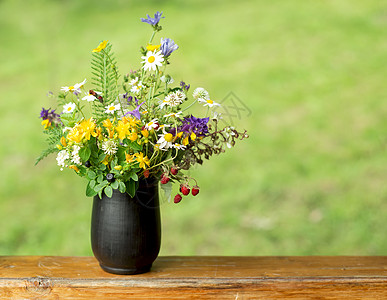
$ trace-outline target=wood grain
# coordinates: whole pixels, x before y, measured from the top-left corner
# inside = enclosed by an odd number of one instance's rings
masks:
[[[313,257],[159,257],[155,262],[151,272],[143,274],[127,276],[114,275],[102,271],[94,257],[0,256],[0,299],[173,299],[279,299],[283,298],[296,299],[316,298],[323,299],[387,299],[387,257],[345,257],[341,256],[325,257],[319,256]]]

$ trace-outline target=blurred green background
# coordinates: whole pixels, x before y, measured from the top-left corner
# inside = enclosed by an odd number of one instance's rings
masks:
[[[176,81],[184,80],[194,87],[202,86],[208,89],[214,100],[222,101],[231,91],[252,112],[249,116],[246,111],[232,120],[235,127],[249,130],[250,138],[191,172],[198,179],[201,189],[199,196],[184,199],[179,205],[165,203],[161,206],[163,230],[161,255],[385,255],[387,247],[385,224],[387,212],[387,84],[387,5],[380,0],[270,1],[259,0],[221,1],[87,1],[1,0],[0,5],[0,126],[0,158],[2,170],[0,185],[0,255],[92,255],[89,236],[92,199],[84,197],[85,181],[68,170],[60,172],[53,155],[34,168],[34,160],[45,146],[39,115],[41,107],[54,107],[53,101],[46,97],[48,90],[57,93],[61,87],[90,78],[91,51],[103,38],[112,42],[122,74],[140,66],[139,47],[148,41],[151,31],[150,26],[140,22],[140,17],[163,10],[165,17],[160,24],[165,28],[157,37],[171,37],[181,48],[173,54],[169,69]]]

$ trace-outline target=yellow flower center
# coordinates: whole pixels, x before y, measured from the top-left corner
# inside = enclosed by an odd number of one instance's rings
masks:
[[[70,91],[73,91],[74,90],[74,86],[70,86],[68,87]]]
[[[155,57],[154,56],[150,56],[148,59],[149,64],[150,63],[153,63],[155,61]]]
[[[164,138],[167,142],[171,142],[173,138],[173,135],[170,133],[166,133],[168,134],[165,134]]]
[[[69,110],[69,113],[72,109],[72,107],[70,105],[67,109],[68,112]]]
[[[208,101],[207,99],[207,103],[212,104],[213,104],[213,101],[209,99]]]
[[[115,108],[115,106],[111,106],[110,108],[109,106],[109,111],[113,111]]]

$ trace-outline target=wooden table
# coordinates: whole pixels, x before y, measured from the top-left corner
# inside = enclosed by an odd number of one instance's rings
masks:
[[[345,257],[341,256],[323,257],[210,257],[159,257],[155,262],[151,272],[145,274],[126,276],[108,274],[101,270],[94,257],[1,256],[0,257],[0,299],[161,299],[280,299],[284,298],[299,299],[314,298],[325,299],[387,299],[387,257]]]

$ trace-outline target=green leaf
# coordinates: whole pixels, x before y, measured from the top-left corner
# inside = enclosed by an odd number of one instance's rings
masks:
[[[108,185],[108,183],[105,179],[104,181],[98,184],[94,187],[94,190],[98,192],[102,190],[104,187]]]
[[[140,145],[136,142],[131,142],[129,145],[130,148],[136,151],[141,151],[142,149],[142,145]]]
[[[93,180],[89,181],[89,184],[91,188],[94,188],[96,184],[96,182],[93,178]]]
[[[135,196],[136,190],[136,184],[135,184],[136,182],[132,180],[130,180],[125,183],[126,187],[126,190],[131,197],[133,198]]]
[[[79,155],[82,161],[86,161],[89,160],[91,154],[91,150],[90,149],[87,145],[85,146],[79,150]]]
[[[96,194],[97,196],[97,191],[94,190],[92,186],[91,181],[90,181],[87,186],[86,189],[86,196],[91,197],[95,196]],[[95,180],[94,183],[95,185]]]
[[[133,181],[138,181],[138,176],[135,172],[131,172],[129,175],[131,179],[135,180]]]
[[[87,172],[87,176],[91,181],[91,179],[95,179],[97,176],[95,172],[91,170],[88,170]]]
[[[112,187],[110,186],[106,186],[106,187],[104,191],[106,195],[110,198],[112,197],[113,191]]]
[[[100,183],[103,181],[103,174],[99,174],[97,178],[97,182]]]
[[[115,182],[112,182],[110,186],[114,189],[118,189],[119,185],[118,181],[113,181]]]
[[[121,193],[125,193],[126,189],[125,183],[121,181],[119,183],[119,190]]]
[[[168,202],[170,202],[172,189],[172,184],[173,183],[169,182],[166,184],[162,184],[160,185],[162,190],[163,190],[165,199],[167,199]]]

